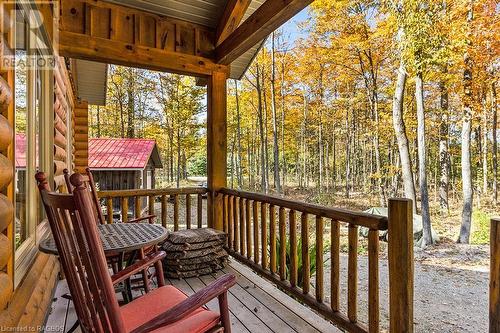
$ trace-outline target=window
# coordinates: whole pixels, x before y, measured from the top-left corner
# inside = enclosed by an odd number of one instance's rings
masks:
[[[47,125],[50,120],[53,111],[50,106],[52,88],[50,83],[52,72],[38,66],[42,54],[36,49],[37,41],[40,37],[37,33],[29,30],[29,26],[23,15],[23,11],[19,11],[16,24],[15,83],[16,96],[15,103],[15,120],[16,148],[15,152],[16,170],[15,193],[16,211],[14,232],[15,236],[15,268],[15,284],[19,282],[29,268],[37,252],[36,245],[41,235],[40,224],[44,215],[34,176],[38,170],[51,171],[52,159],[51,153],[52,149],[51,130]]]

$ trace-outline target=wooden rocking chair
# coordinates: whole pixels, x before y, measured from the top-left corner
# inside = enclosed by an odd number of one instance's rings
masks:
[[[116,298],[113,285],[158,262],[166,256],[163,250],[152,254],[112,276],[109,275],[105,256],[93,214],[92,198],[84,183],[84,177],[78,173],[71,176],[71,184],[75,187],[72,195],[50,192],[44,173],[38,173],[36,177],[49,222],[58,250],[79,321],[83,332],[109,332],[118,333],[131,332],[135,333],[150,332],[174,333],[181,332],[231,332],[227,298],[227,290],[235,284],[236,278],[229,274],[222,277],[193,295],[188,297],[173,286],[163,286],[121,307]],[[218,297],[220,313],[207,310],[201,306]],[[161,265],[157,265],[158,269],[162,275]]]
[[[86,173],[81,175],[83,183],[84,183],[90,192],[93,206],[93,213],[96,221],[101,224],[106,224],[106,223],[99,199],[95,182],[92,174],[89,168],[85,168]],[[118,261],[122,259],[119,255],[107,255],[108,262],[112,267],[114,272],[117,273],[121,269],[122,263]],[[127,223],[140,223],[146,221],[153,225],[156,215],[147,215],[144,216],[128,220]],[[141,272],[142,277],[142,281],[145,292],[149,292],[152,275],[150,276],[147,269]],[[157,246],[153,246],[146,248],[138,250],[138,259],[144,259],[149,254],[157,250]],[[72,194],[74,188],[70,181],[70,174],[68,169],[64,169],[63,172],[68,192],[68,193]],[[106,212],[109,214],[113,214],[113,212]],[[130,298],[129,294],[126,298]]]

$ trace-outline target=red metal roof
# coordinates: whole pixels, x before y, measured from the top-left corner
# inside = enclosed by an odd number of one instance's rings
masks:
[[[105,138],[95,138],[89,140],[89,167],[92,169],[144,169],[147,165],[150,158],[152,157],[155,167],[161,168],[161,161],[156,146],[155,140],[147,139],[139,139]],[[16,150],[15,154],[16,168],[26,168],[26,138],[25,134],[16,134]],[[154,153],[153,157],[151,155]]]
[[[145,139],[95,138],[93,139],[89,139],[89,168],[94,169],[144,169],[147,165],[150,158],[155,148],[156,144],[155,140]]]

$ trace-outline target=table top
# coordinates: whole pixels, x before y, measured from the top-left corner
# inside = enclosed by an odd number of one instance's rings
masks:
[[[168,231],[160,225],[144,223],[115,223],[111,224],[98,225],[98,230],[103,244],[104,252],[109,253],[118,253],[127,252],[154,245],[166,239],[168,235]],[[58,254],[57,248],[53,237],[51,235],[39,242],[39,251],[50,254]]]

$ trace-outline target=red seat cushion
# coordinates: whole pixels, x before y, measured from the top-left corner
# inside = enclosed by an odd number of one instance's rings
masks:
[[[130,331],[149,321],[158,315],[163,313],[188,297],[174,286],[165,286],[154,290],[147,294],[121,307],[121,311],[127,332]],[[216,326],[219,322],[220,315],[218,313],[201,308],[198,308],[186,318],[177,322],[152,331],[156,333],[177,333],[181,332],[198,333],[204,332]]]

